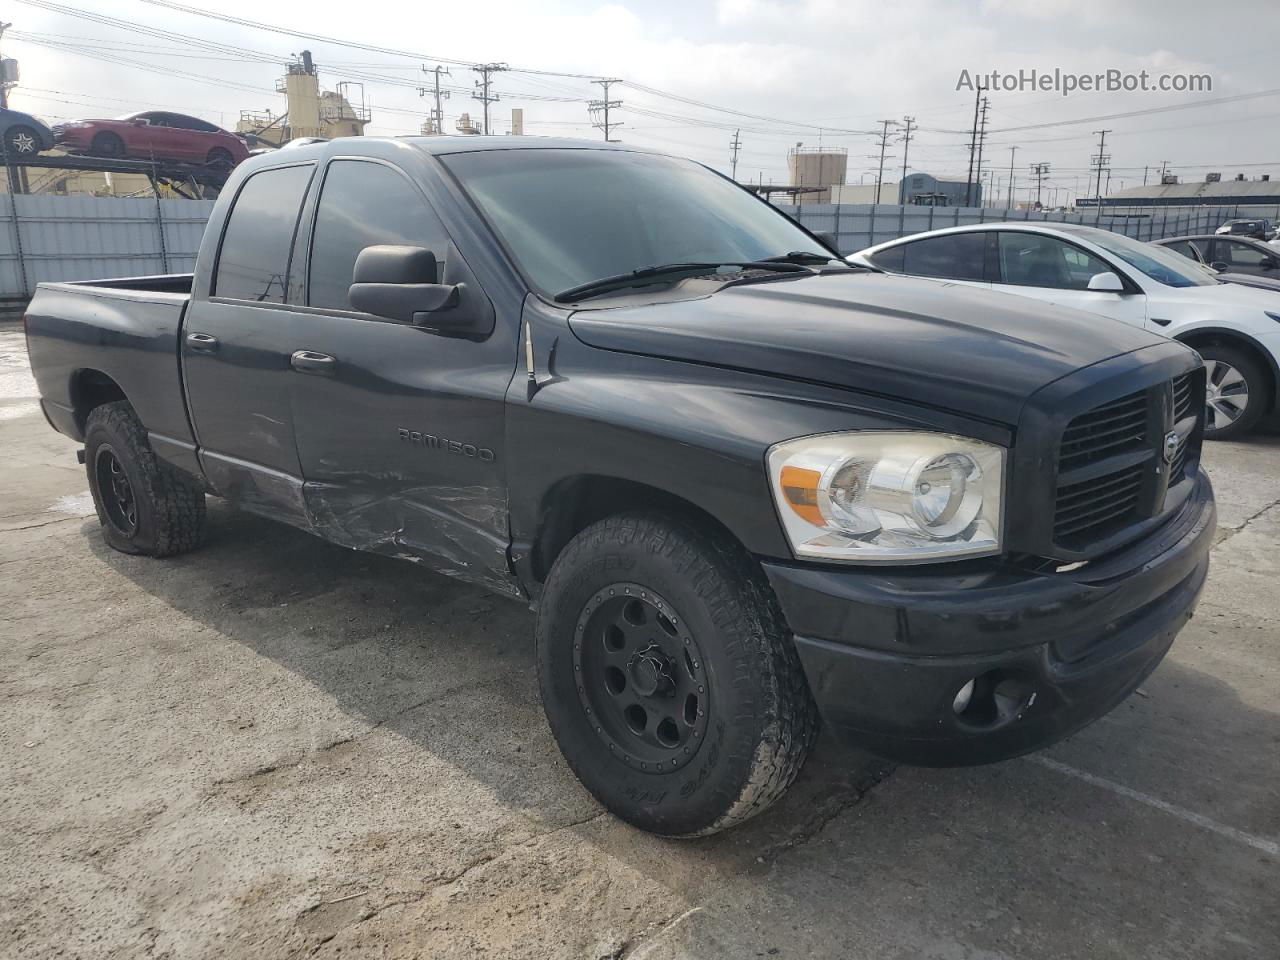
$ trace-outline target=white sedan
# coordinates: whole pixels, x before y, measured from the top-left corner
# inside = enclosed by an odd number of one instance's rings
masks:
[[[1188,344],[1203,356],[1207,370],[1206,438],[1227,439],[1244,434],[1275,407],[1280,376],[1280,292],[1219,282],[1213,273],[1168,250],[1098,228],[1058,223],[992,223],[931,231],[869,247],[848,257],[848,261],[887,272],[934,278],[1038,299],[1091,312],[1152,330]]]

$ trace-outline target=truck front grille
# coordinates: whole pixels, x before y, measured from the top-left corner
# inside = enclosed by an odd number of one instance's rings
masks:
[[[1197,370],[1115,399],[1079,414],[1067,423],[1058,447],[1056,492],[1053,519],[1053,541],[1067,551],[1082,552],[1164,512],[1168,492],[1186,479],[1194,451],[1198,451],[1202,419],[1195,405],[1203,386],[1203,373]],[[1170,452],[1171,434],[1176,434],[1177,446]]]

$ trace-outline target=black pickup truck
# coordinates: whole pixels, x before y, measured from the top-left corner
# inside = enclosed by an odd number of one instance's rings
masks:
[[[530,604],[536,611],[536,662],[548,722],[573,770],[608,809],[642,828],[673,836],[714,832],[762,810],[791,784],[814,742],[820,721],[873,753],[908,763],[947,765],[998,761],[1052,743],[1113,708],[1156,666],[1193,610],[1205,579],[1216,506],[1200,465],[1204,376],[1197,354],[1175,342],[1037,302],[849,267],[818,237],[727,179],[697,164],[618,145],[515,138],[342,139],[255,158],[237,168],[211,216],[193,275],[41,285],[25,317],[31,359],[50,424],[79,442],[106,541],[122,551],[164,557],[201,544],[207,493],[349,547],[419,561]]]

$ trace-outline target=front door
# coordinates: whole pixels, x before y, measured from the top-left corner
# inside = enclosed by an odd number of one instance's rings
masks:
[[[1270,248],[1260,243],[1251,243],[1233,239],[1217,238],[1214,242],[1213,263],[1223,265],[1223,272],[1272,277],[1280,277],[1280,249]]]
[[[193,299],[183,329],[183,370],[202,466],[216,491],[248,509],[306,526],[301,492],[301,470],[294,441],[289,392],[294,318],[286,309],[289,263],[300,209],[315,167],[314,163],[261,170],[243,181],[224,229],[210,297]]]
[[[517,318],[498,318],[493,333],[481,341],[443,336],[416,327],[355,312],[347,301],[355,258],[364,247],[383,243],[430,248],[441,264],[441,283],[464,282],[473,294],[484,295],[425,196],[401,170],[379,160],[335,159],[327,165],[311,231],[305,309],[294,315],[293,347],[299,357],[290,379],[294,423],[308,510],[317,533],[356,548],[425,560],[441,571],[509,593],[519,592],[509,566],[503,399],[516,363]]]
[[[1029,297],[1101,315],[1142,327],[1147,325],[1147,297],[1141,292],[1116,293],[1088,290],[1089,279],[1100,273],[1116,272],[1115,268],[1082,248],[1052,236],[1025,231],[1004,230],[997,233],[998,281],[992,284],[993,290]]]

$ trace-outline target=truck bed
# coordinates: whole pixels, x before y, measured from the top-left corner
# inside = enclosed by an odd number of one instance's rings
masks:
[[[47,418],[57,430],[77,440],[82,439],[88,398],[128,397],[147,430],[158,455],[188,469],[194,464],[195,441],[185,406],[179,355],[181,330],[193,280],[191,273],[75,282],[39,284],[25,316],[29,354]]]

